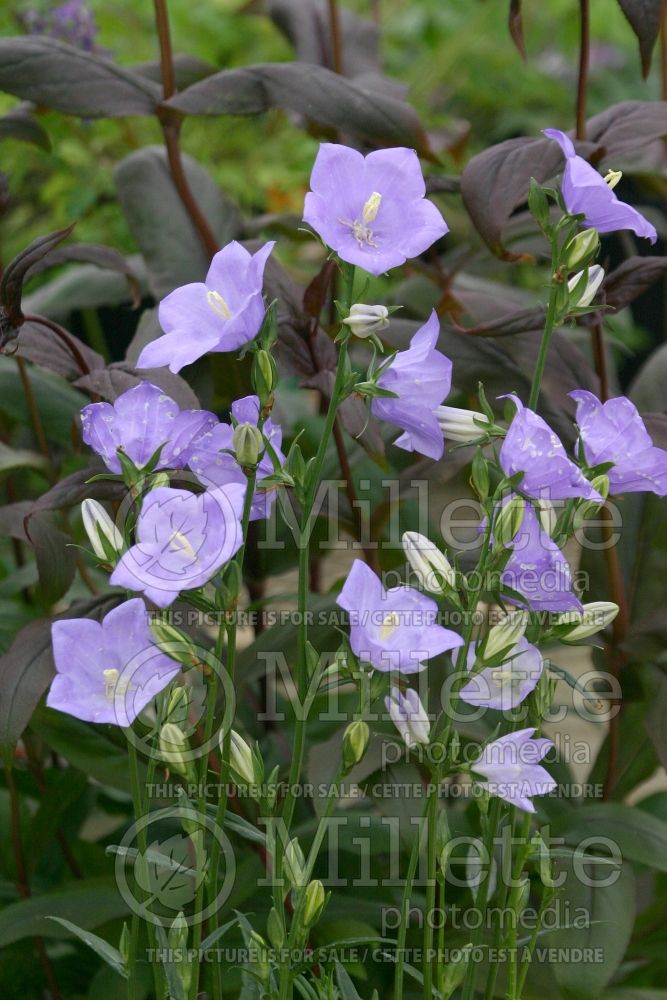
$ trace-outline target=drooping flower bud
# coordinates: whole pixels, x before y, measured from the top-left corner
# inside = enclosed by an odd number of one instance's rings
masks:
[[[566,250],[566,265],[570,271],[577,271],[581,270],[585,267],[594,259],[598,252],[600,244],[600,239],[597,230],[593,228],[588,228],[578,233],[569,244]]]
[[[430,736],[430,722],[416,690],[410,688],[403,694],[398,687],[392,687],[390,696],[385,697],[385,705],[393,722],[403,739],[407,747],[411,749],[418,745],[428,745]]]
[[[484,435],[490,426],[486,416],[478,412],[450,406],[441,405],[436,407],[435,414],[444,437],[447,440],[465,444],[475,440]]]
[[[561,640],[567,642],[574,642],[592,636],[607,627],[617,616],[619,612],[619,606],[612,602],[593,602],[583,605],[583,612],[567,612],[558,616],[556,626],[572,625],[565,634],[560,636]]]
[[[187,668],[193,667],[200,663],[200,658],[197,654],[196,648],[190,639],[176,627],[166,622],[151,622],[151,631],[156,642],[160,647],[161,651],[174,660]]]
[[[343,320],[343,324],[348,326],[353,334],[359,338],[366,338],[387,326],[389,313],[387,308],[383,305],[371,305],[358,303],[351,306],[348,316]]]
[[[422,587],[432,593],[444,594],[448,588],[454,588],[456,584],[456,575],[446,556],[439,550],[435,544],[422,534],[412,531],[406,531],[402,537],[402,544],[407,559]]]
[[[304,924],[308,927],[312,926],[319,920],[325,905],[326,897],[323,883],[318,879],[309,882],[306,888],[303,915]]]
[[[575,301],[571,298],[569,305],[579,307],[585,307],[591,304],[595,297],[605,277],[605,270],[599,265],[593,265],[588,268],[588,276],[586,284],[584,288]],[[570,278],[568,282],[568,289],[571,295],[573,294],[582,277],[583,271],[579,271]]]
[[[362,760],[366,751],[370,737],[370,731],[368,725],[362,720],[356,720],[348,725],[343,736],[342,755],[344,768],[348,771]]]
[[[529,620],[528,611],[514,611],[505,615],[502,620],[491,628],[479,651],[484,662],[490,660],[515,646],[524,634]]]
[[[123,552],[125,547],[123,536],[105,509],[97,500],[87,499],[81,503],[81,511],[84,528],[94,552],[97,557],[106,562],[115,562],[117,556]]]
[[[256,465],[261,454],[264,449],[264,444],[262,434],[259,428],[249,423],[241,423],[235,429],[233,435],[233,445],[237,461],[243,467],[252,467]]]

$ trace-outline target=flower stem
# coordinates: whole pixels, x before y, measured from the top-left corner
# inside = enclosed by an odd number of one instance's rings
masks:
[[[426,797],[424,811],[420,820],[418,831],[413,843],[403,893],[401,907],[401,919],[396,942],[396,968],[394,986],[394,1000],[403,1000],[403,990],[405,951],[411,894],[424,832],[426,828],[425,821],[430,802],[430,798]]]
[[[577,89],[576,116],[576,137],[582,141],[586,136],[586,106],[590,48],[590,11],[589,0],[580,0],[580,44]]]
[[[478,913],[482,917],[478,920],[472,935],[472,954],[474,954],[480,943],[486,911],[491,870],[480,884],[475,903]],[[489,808],[487,829],[484,839],[485,856],[491,859],[493,855],[493,849],[501,816],[501,800],[493,796]],[[461,998],[461,1000],[472,1000],[474,993],[476,969],[476,964],[472,958],[468,963]]]
[[[439,775],[435,771],[431,776],[431,787],[429,791],[427,813],[427,878],[425,916],[423,942],[423,992],[424,1000],[431,1000],[433,975],[433,960],[432,956],[434,924],[433,920],[435,905],[436,879],[436,845]]]
[[[532,410],[536,409],[551,339],[553,334],[556,322],[556,308],[558,288],[554,278],[558,263],[558,248],[557,237],[554,233],[552,237],[551,279],[549,294],[549,299],[546,318],[532,382],[528,406]]]

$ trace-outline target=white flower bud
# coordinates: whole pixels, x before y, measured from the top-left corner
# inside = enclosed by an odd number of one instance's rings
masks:
[[[123,536],[105,509],[97,500],[87,499],[81,503],[81,510],[84,528],[94,552],[97,557],[106,562],[110,561],[116,556],[123,552],[125,546]]]
[[[575,641],[589,637],[602,630],[615,619],[619,611],[618,605],[612,602],[591,602],[583,606],[583,612],[567,612],[559,615],[556,624],[560,626],[572,624],[572,628],[561,638],[566,642]]]
[[[585,307],[591,304],[595,297],[604,279],[605,275],[604,269],[599,265],[595,264],[588,268],[588,279],[585,288],[576,301],[571,301],[571,306]],[[583,271],[579,271],[568,280],[568,289],[571,295],[581,279]]]
[[[478,412],[460,408],[441,405],[436,407],[434,412],[444,437],[447,440],[465,444],[481,437],[488,429],[490,425],[484,414]]]
[[[297,838],[295,836],[287,845],[285,849],[284,860],[284,871],[286,876],[292,887],[296,888],[303,887],[306,879],[305,872],[306,864],[304,855]]]
[[[237,461],[242,466],[255,466],[264,448],[264,443],[261,431],[255,426],[249,423],[240,423],[233,432],[233,445]]]
[[[407,560],[415,573],[421,586],[430,592],[440,594],[445,593],[448,587],[455,588],[456,582],[455,572],[445,555],[438,549],[436,545],[423,535],[413,531],[406,531],[402,537],[402,544]]]
[[[174,770],[181,774],[188,776],[191,769],[189,757],[190,748],[187,738],[179,726],[171,722],[166,722],[160,730],[159,739],[160,757]]]
[[[343,320],[343,324],[348,326],[353,334],[359,338],[366,338],[378,331],[385,328],[388,324],[388,309],[383,305],[371,305],[358,303],[351,306],[348,316]]]
[[[505,650],[512,649],[524,635],[529,619],[528,611],[514,611],[505,615],[501,621],[490,629],[483,647],[482,660],[487,661],[492,659]]]
[[[430,736],[430,721],[417,692],[410,687],[404,695],[397,686],[392,688],[390,696],[385,697],[385,705],[393,722],[403,739],[407,747],[411,749],[419,744],[428,745]]]

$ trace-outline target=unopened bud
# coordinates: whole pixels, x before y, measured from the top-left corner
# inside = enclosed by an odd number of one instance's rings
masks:
[[[356,337],[365,338],[387,326],[389,313],[387,308],[383,305],[370,305],[359,303],[351,306],[348,316],[343,320],[343,324],[348,326]]]
[[[325,890],[321,881],[318,879],[310,882],[307,886],[305,892],[305,899],[303,915],[304,924],[309,927],[313,926],[319,920],[324,908],[326,900]]]
[[[504,505],[498,514],[493,526],[493,533],[496,544],[502,547],[507,547],[517,535],[522,525],[526,501],[521,497],[515,495]]]
[[[491,628],[484,643],[481,658],[485,661],[493,659],[502,653],[514,647],[524,635],[529,619],[528,611],[514,611],[505,615],[502,621]]]
[[[348,771],[362,760],[366,751],[370,737],[370,731],[368,725],[362,720],[356,720],[348,725],[343,736],[342,754],[343,764],[344,768]]]
[[[485,434],[490,426],[486,417],[479,412],[455,407],[440,405],[435,408],[435,415],[445,440],[453,441],[464,444],[476,440]]]
[[[268,351],[261,349],[256,354],[254,358],[252,375],[253,385],[262,405],[270,398],[277,381],[277,372],[275,362]]]
[[[565,262],[569,271],[577,271],[581,270],[593,261],[598,252],[600,244],[599,234],[596,229],[590,228],[579,232],[569,244],[566,250],[566,255]]]
[[[196,648],[188,637],[176,627],[166,622],[152,622],[150,626],[152,634],[161,651],[172,659],[188,668],[198,665],[200,661]]]
[[[619,612],[619,606],[612,602],[591,602],[583,606],[583,612],[567,612],[558,616],[556,624],[559,628],[563,626],[571,626],[565,633],[560,636],[561,640],[567,642],[574,642],[592,636],[607,627],[617,616]]]
[[[233,435],[233,446],[237,460],[242,467],[252,467],[256,465],[260,456],[264,449],[264,444],[262,434],[259,428],[249,423],[241,423],[235,429]]]
[[[251,959],[254,969],[262,982],[267,983],[270,977],[271,972],[271,968],[268,957],[268,950],[266,942],[260,934],[253,929],[249,935],[248,945]]]
[[[402,544],[407,560],[416,575],[421,586],[432,593],[444,594],[448,588],[454,588],[456,584],[456,575],[446,556],[439,550],[435,544],[422,534],[412,531],[406,531],[402,537]]]
[[[183,911],[180,911],[172,923],[168,933],[168,939],[169,947],[174,950],[186,948],[188,939],[188,924],[184,916]]]
[[[276,909],[272,906],[267,919],[267,935],[272,946],[277,950],[281,948],[284,942],[284,930]]]
[[[301,888],[305,883],[305,868],[306,864],[304,855],[297,838],[295,836],[287,845],[285,849],[284,860],[284,872],[290,884],[293,888]]]
[[[230,744],[230,766],[235,778],[239,778],[246,784],[256,784],[255,766],[253,752],[249,745],[236,731],[232,730]],[[221,733],[220,745],[223,750],[223,738]]]
[[[587,279],[583,288],[577,295],[575,301],[574,295],[576,288],[580,283],[585,272],[579,271],[570,278],[568,282],[568,289],[570,293],[570,305],[573,307],[586,307],[590,305],[594,299],[605,277],[605,270],[598,264],[590,266],[587,270]]]
[[[118,555],[123,552],[125,546],[123,536],[105,509],[97,500],[87,499],[81,503],[81,509],[83,524],[90,543],[96,556],[106,562],[115,562]]]
[[[188,741],[184,733],[179,726],[171,722],[167,722],[161,727],[159,735],[160,758],[167,763],[172,769],[185,776],[189,776],[192,769],[190,758],[190,749]]]

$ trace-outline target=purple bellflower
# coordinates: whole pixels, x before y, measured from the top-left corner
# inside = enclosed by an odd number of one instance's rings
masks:
[[[194,444],[189,460],[189,467],[206,488],[236,483],[246,487],[248,478],[232,453],[234,429],[231,424],[218,423],[201,435]],[[259,399],[255,394],[234,401],[231,408],[233,418],[237,424],[248,423],[257,427],[259,416]],[[251,505],[250,521],[269,517],[276,495],[274,491],[256,488]],[[281,450],[282,429],[268,418],[264,423],[262,433],[271,446],[281,464],[286,459]],[[256,484],[260,483],[262,479],[274,473],[272,458],[266,450],[257,465]]]
[[[47,706],[89,722],[113,724],[128,727],[153,698],[169,684],[180,670],[179,664],[159,650],[151,633],[147,611],[142,599],[136,598],[127,601],[110,611],[101,622],[85,618],[58,621],[52,624],[52,637],[56,674],[47,697]]]
[[[441,458],[444,452],[444,440],[436,412],[437,407],[449,393],[451,385],[452,362],[435,348],[439,334],[439,320],[434,310],[427,321],[414,335],[407,350],[398,353],[387,370],[382,373],[377,383],[381,388],[397,393],[397,397],[374,397],[371,403],[371,412],[379,419],[400,427],[404,432],[394,441],[395,445],[407,451],[416,451],[435,460]]]
[[[631,230],[638,236],[649,239],[654,244],[657,238],[656,228],[633,207],[619,200],[612,190],[613,183],[621,177],[615,174],[609,178],[610,183],[584,159],[576,154],[572,140],[561,131],[556,129],[546,129],[543,134],[559,143],[566,159],[562,183],[563,198],[568,211],[572,214],[583,214],[585,225],[594,228],[601,234],[621,230]]]
[[[210,352],[230,352],[253,340],[261,328],[265,311],[262,293],[264,267],[275,243],[269,242],[252,256],[239,242],[232,241],[213,257],[205,282],[190,283],[174,290],[159,305],[159,320],[165,334],[143,347],[136,368],[152,368],[168,366],[173,373]]]
[[[667,451],[655,446],[634,404],[627,398],[622,396],[610,399],[603,403],[591,392],[584,390],[575,390],[568,395],[577,403],[577,422],[586,460],[591,467],[611,462],[613,466],[607,473],[612,493],[636,492],[649,491],[661,496],[667,495]]]
[[[311,176],[311,191],[306,195],[303,218],[342,259],[373,274],[378,275],[422,253],[447,232],[448,228],[437,207],[425,198],[425,185],[418,157],[414,150],[402,147],[374,151],[365,156],[356,150],[343,145],[325,143],[320,145]]]
[[[348,612],[350,619],[350,646],[357,657],[382,672],[397,671],[408,674],[422,670],[427,660],[463,644],[461,636],[437,624],[438,606],[434,600],[407,586],[385,589],[377,575],[362,560],[355,560],[337,601],[338,605]]]
[[[476,706],[506,711],[518,707],[535,688],[542,674],[543,660],[539,650],[522,637],[503,663],[498,666],[485,668],[470,675],[470,679],[460,691],[459,697],[468,704]],[[468,671],[473,669],[476,658],[476,645],[471,645],[468,652],[467,661]]]
[[[538,414],[524,406],[515,394],[509,394],[506,398],[511,398],[516,407],[516,413],[504,439],[500,452],[500,464],[506,476],[510,477],[519,472],[525,473],[518,485],[521,492],[535,499],[557,500],[578,497],[603,503],[603,498],[590,484],[576,464],[568,458],[564,448],[558,437]]]
[[[487,779],[477,783],[491,794],[527,812],[536,812],[531,800],[533,796],[547,794],[558,785],[551,776],[539,763],[553,745],[552,741],[544,738],[533,739],[535,728],[527,728],[506,735],[486,745],[478,759],[472,765],[472,770]]]
[[[180,592],[195,589],[206,584],[238,550],[242,541],[241,515],[243,506],[244,488],[236,483],[197,495],[186,490],[159,487],[151,491],[144,501],[136,529],[137,542],[124,553],[110,577],[111,584],[143,593],[162,609],[172,604]]]
[[[117,397],[114,403],[102,402],[88,405],[81,410],[82,439],[101,457],[109,470],[115,473],[121,473],[121,465],[117,453],[120,448],[140,469],[146,464],[160,446],[164,445],[156,468],[183,468],[187,463],[193,441],[219,422],[213,413],[202,410],[179,410],[177,403],[156,386],[148,382],[143,382]]]
[[[508,546],[512,552],[501,574],[503,584],[522,595],[528,608],[533,611],[556,612],[582,610],[582,605],[572,590],[572,578],[568,561],[556,544],[542,527],[533,506],[525,501],[523,517],[519,530]]]

